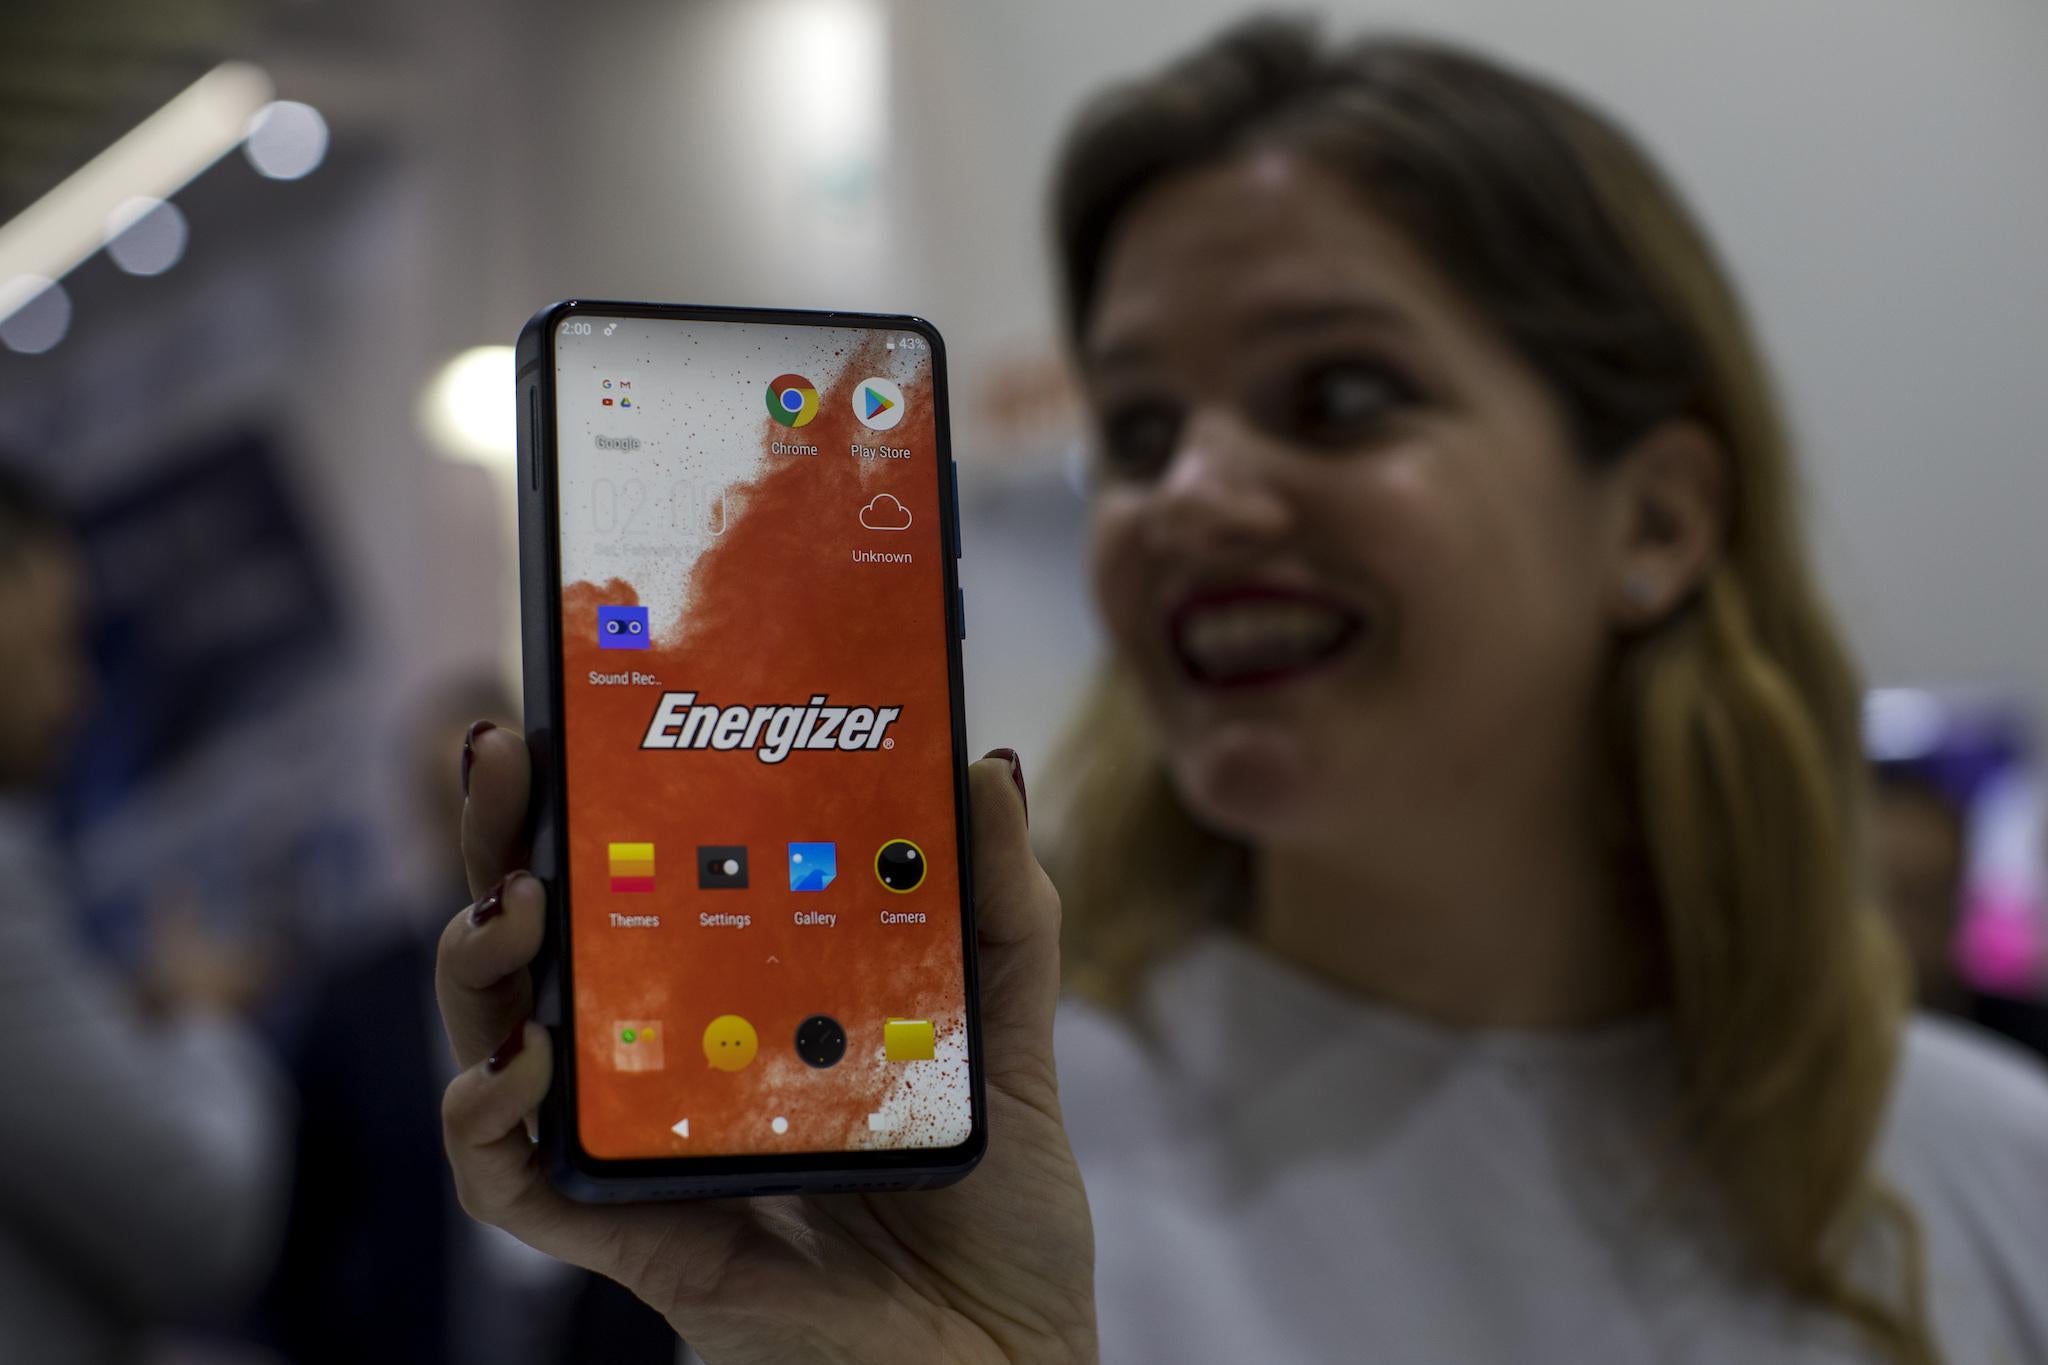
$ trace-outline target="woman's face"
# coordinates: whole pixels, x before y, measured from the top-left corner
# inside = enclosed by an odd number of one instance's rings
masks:
[[[1576,455],[1554,398],[1472,305],[1349,183],[1301,158],[1267,152],[1182,176],[1151,190],[1127,211],[1110,242],[1083,358],[1100,447],[1093,533],[1094,588],[1113,641],[1141,688],[1181,795],[1204,821],[1256,844],[1341,839],[1368,829],[1412,828],[1495,800],[1572,800],[1583,780],[1608,637],[1609,576],[1599,480]]]

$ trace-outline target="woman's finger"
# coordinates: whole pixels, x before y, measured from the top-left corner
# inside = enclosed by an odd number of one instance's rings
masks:
[[[529,1020],[508,1031],[488,1057],[458,1074],[445,1091],[442,1110],[445,1143],[461,1205],[474,1218],[501,1227],[546,1253],[589,1267],[609,1237],[588,1210],[567,1200],[545,1182],[536,1148],[527,1133],[525,1116],[538,1106],[551,1083],[552,1063],[546,1030]]]
[[[467,741],[467,792],[462,823],[463,856],[471,894],[480,895],[511,871],[524,866],[527,858],[527,821],[531,778],[529,754],[523,738],[517,731],[496,727],[472,733]]]
[[[528,967],[541,947],[546,898],[539,880],[517,871],[451,920],[442,933],[437,954],[436,990],[444,1023],[458,1066],[469,1067],[484,1059],[501,1040],[533,1012],[533,992]]]
[[[1060,979],[1058,895],[1031,851],[1020,763],[1012,751],[998,750],[969,768],[976,926],[980,955],[984,1050],[990,1082],[1041,1104],[1051,1113],[1057,1103],[1052,1056],[1052,1027]]]
[[[667,1313],[683,1296],[697,1297],[721,1280],[722,1270],[742,1235],[748,1211],[744,1205],[584,1205],[571,1201],[548,1184],[525,1120],[547,1093],[553,1074],[547,1030],[529,1020],[507,1033],[487,1059],[462,1071],[445,1091],[442,1110],[444,1139],[461,1205],[472,1217],[503,1229],[546,1254],[618,1280]]]

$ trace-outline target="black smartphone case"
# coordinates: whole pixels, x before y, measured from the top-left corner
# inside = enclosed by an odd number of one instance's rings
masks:
[[[550,1031],[555,1079],[539,1113],[539,1148],[551,1184],[581,1202],[620,1202],[764,1195],[920,1189],[947,1185],[969,1174],[986,1149],[987,1129],[966,784],[961,642],[966,629],[956,567],[960,549],[956,467],[951,459],[944,342],[930,322],[906,315],[566,300],[539,310],[524,327],[517,342],[519,524],[524,716],[532,767],[529,868],[548,892],[548,927],[535,969],[535,1018]],[[552,335],[564,318],[583,311],[597,316],[867,327],[917,332],[932,349],[940,506],[946,509],[944,571],[951,699],[972,1124],[969,1140],[950,1149],[630,1160],[599,1159],[583,1151],[575,1128],[576,1061],[562,793],[558,500],[555,465],[556,414]]]

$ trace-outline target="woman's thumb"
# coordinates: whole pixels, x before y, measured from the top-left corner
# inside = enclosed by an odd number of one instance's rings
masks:
[[[1021,764],[1012,750],[999,749],[970,767],[971,845],[985,1063],[990,1083],[1055,1111],[1057,1102],[1052,1040],[1053,1015],[1060,985],[1058,895],[1031,851]]]

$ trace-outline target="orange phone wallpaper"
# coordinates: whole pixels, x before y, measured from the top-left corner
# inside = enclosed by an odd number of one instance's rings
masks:
[[[559,363],[565,576],[575,524],[570,461],[579,487],[631,475],[660,483],[653,467],[597,463],[622,449],[644,463],[666,399],[681,425],[708,408],[733,409],[755,442],[685,549],[642,546],[632,573],[566,582],[561,595],[569,889],[580,1139],[593,1157],[622,1158],[953,1146],[971,1131],[940,478],[930,362],[906,366],[875,333],[833,329],[841,353],[756,347],[760,357],[707,385],[688,372],[562,351]],[[608,397],[639,385],[639,412],[618,413]],[[582,413],[595,440],[570,437]],[[651,424],[620,436],[644,412]]]

